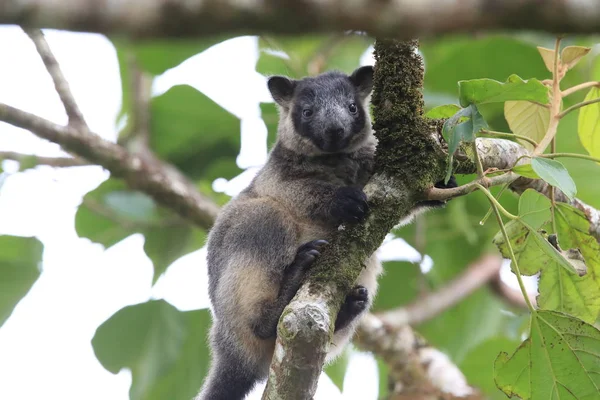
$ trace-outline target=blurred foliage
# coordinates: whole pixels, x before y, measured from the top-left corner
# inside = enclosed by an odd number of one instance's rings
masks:
[[[515,100],[506,107],[503,100],[539,99],[546,91],[539,81],[552,77],[535,46],[553,48],[553,36],[534,34],[502,35],[477,34],[422,40],[420,47],[425,67],[424,99],[427,110],[440,105],[478,103],[471,115],[483,118],[491,130],[517,133],[540,139],[540,129],[548,125],[539,109]],[[188,400],[197,392],[208,368],[209,354],[206,339],[210,323],[209,310],[182,312],[162,300],[154,300],[121,309],[98,328],[92,342],[97,357],[106,369],[117,374],[123,367],[132,370],[131,400],[156,399]],[[535,380],[511,382],[511,373],[531,358],[530,374],[547,373],[548,364],[539,363],[535,345],[542,334],[564,348],[568,343],[555,335],[570,330],[569,322],[551,320],[557,313],[538,314],[534,335],[518,347],[530,328],[526,311],[512,309],[484,286],[453,307],[415,328],[433,345],[446,353],[461,369],[470,384],[479,388],[491,399],[505,398],[494,382],[496,373],[503,391],[526,396],[539,385]],[[424,273],[418,265],[402,261],[387,262],[373,310],[378,311],[406,305],[447,284],[487,251],[497,251],[492,242],[499,228],[493,218],[480,226],[480,222],[489,209],[489,201],[481,191],[450,201],[447,207],[419,217],[416,223],[392,232],[432,259],[434,268]],[[235,161],[240,147],[240,121],[198,90],[186,85],[175,86],[150,100],[151,117],[148,138],[151,152],[181,170],[205,194],[222,205],[228,197],[212,190],[212,182],[219,177],[231,179],[241,172]],[[206,232],[190,225],[171,212],[156,205],[147,195],[128,189],[123,182],[112,177],[85,195],[75,217],[76,233],[108,248],[136,232],[145,236],[144,250],[154,264],[154,283],[175,260],[205,245]],[[314,35],[302,37],[260,37],[257,71],[265,76],[282,74],[297,78],[336,68],[350,74],[374,40],[368,36],[354,35]],[[132,131],[132,60],[151,79],[227,38],[215,37],[204,40],[159,41],[136,43],[114,38],[121,74],[122,106],[117,123],[121,130],[118,141],[125,144],[138,133]],[[36,239],[0,236],[0,325],[7,319],[14,307],[38,278],[42,246]],[[559,125],[556,151],[597,155],[597,143],[589,139],[598,132],[597,108],[587,109],[583,121],[576,111],[566,116]],[[558,228],[563,248],[581,248],[596,288],[600,285],[597,243],[589,237],[581,216],[571,209],[561,207]],[[600,186],[596,184],[600,166],[585,160],[566,158],[560,160],[576,184],[578,197],[596,208],[600,207]],[[600,80],[600,57],[593,52],[567,73],[562,88],[592,79]],[[269,149],[275,141],[278,115],[273,103],[259,105],[267,129]],[[325,371],[338,387],[342,387],[350,349]],[[498,200],[509,213],[518,214],[518,197],[505,192]],[[378,359],[381,397],[387,390],[387,367]],[[576,362],[554,350],[549,365],[565,362],[576,370]],[[598,41],[587,37],[565,38],[565,44],[588,46]],[[585,99],[585,90],[564,99],[564,109]],[[460,110],[459,106],[438,108],[435,115],[448,117]],[[472,141],[480,124],[470,123],[471,132],[461,140]],[[598,308],[595,302],[585,319],[592,323]],[[459,185],[473,180],[476,176],[459,176]],[[582,392],[590,383],[578,376]],[[558,326],[557,334],[548,331],[547,326]],[[488,102],[491,89],[495,91],[494,102]],[[494,371],[494,358],[503,352]],[[534,91],[511,92],[516,87]],[[530,123],[533,117],[541,118],[538,124]],[[587,366],[597,362],[590,357]],[[598,353],[597,343],[590,346]],[[499,188],[490,191],[497,196]]]
[[[38,239],[31,237],[19,237],[2,235],[0,238],[0,328],[10,316],[14,308],[17,304],[29,291],[40,275],[40,269],[43,249],[43,245]]]

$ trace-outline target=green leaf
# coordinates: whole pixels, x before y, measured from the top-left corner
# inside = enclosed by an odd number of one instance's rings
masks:
[[[498,390],[494,381],[494,366],[492,360],[494,360],[501,351],[509,351],[520,344],[520,340],[514,339],[510,339],[507,337],[493,337],[483,342],[469,352],[462,363],[458,366],[465,376],[469,384],[482,390],[485,395],[490,399],[497,400],[505,400],[506,396]]]
[[[177,358],[172,367],[157,379],[147,393],[143,400],[191,400],[199,391],[202,383],[209,370],[210,358],[209,348],[206,340],[211,323],[210,310],[202,309],[182,313],[186,324],[186,336]]]
[[[442,119],[451,117],[461,110],[460,106],[452,104],[444,105],[432,108],[423,116],[433,119]]]
[[[9,318],[15,307],[19,302],[29,291],[40,275],[40,268],[43,250],[43,244],[37,239],[33,237],[21,237],[4,235],[0,235],[0,327]]]
[[[559,189],[571,200],[573,200],[577,192],[575,184],[563,164],[555,160],[538,157],[534,157],[531,161],[532,168],[541,178],[549,184]]]
[[[375,298],[372,310],[374,312],[392,309],[408,303],[416,299],[419,292],[419,287],[422,280],[422,275],[419,265],[404,261],[389,261],[383,263],[384,272],[386,279],[379,280],[379,286],[377,295]]]
[[[579,276],[557,266],[548,266],[542,270],[538,286],[539,294],[537,298],[537,303],[540,308],[550,310],[554,310],[575,316],[589,323],[595,322],[600,311],[600,288],[593,279],[586,276]]]
[[[563,399],[594,400],[598,399],[600,383],[600,331],[590,325],[573,317],[553,311],[539,311],[531,315],[531,332],[529,338],[522,343],[512,356],[504,352],[500,353],[494,364],[496,384],[508,397],[517,396],[524,400],[551,399]]]
[[[541,56],[548,71],[553,72],[554,70],[554,64],[555,50],[537,46],[537,48]]]
[[[360,58],[372,42],[372,38],[363,35],[351,33],[342,36],[338,34],[332,35],[306,35],[299,37],[288,37],[284,36],[276,37],[261,37],[259,41],[260,56],[255,69],[263,75],[284,75],[298,79],[308,75],[312,75],[329,70],[338,70],[348,74],[360,65]]]
[[[157,156],[176,166],[191,179],[203,179],[211,181],[220,177],[230,179],[239,174],[240,170],[235,161],[240,149],[240,120],[222,108],[200,92],[188,85],[176,85],[158,97],[154,97],[151,102],[150,146]]]
[[[532,189],[528,189],[519,197],[519,216],[523,222],[527,223],[532,229],[537,230],[543,226],[551,217],[550,206],[551,208],[551,203],[549,199]]]
[[[202,247],[206,238],[205,232],[183,223],[178,223],[169,225],[152,227],[144,230],[145,241],[144,244],[144,250],[148,257],[152,260],[154,269],[153,285],[158,279],[174,261],[185,255]]]
[[[205,241],[205,232],[192,227],[169,211],[159,208],[147,194],[129,190],[123,181],[114,178],[110,178],[84,196],[84,200],[78,209],[75,218],[75,227],[79,236],[87,238],[108,248],[129,236],[135,233],[142,233],[145,237],[144,250],[153,263],[154,270],[153,283],[164,273],[168,266],[180,257],[202,247]]]
[[[344,379],[350,359],[352,352],[352,346],[346,346],[340,356],[332,363],[328,365],[324,368],[324,371],[327,375],[338,388],[342,393],[343,387]]]
[[[545,104],[549,103],[548,94],[548,88],[536,79],[522,80],[519,76],[512,74],[505,83],[486,78],[463,81],[459,81],[459,94],[460,104],[465,107],[470,104],[480,104],[496,102],[503,102],[511,100],[525,100]]]
[[[222,35],[192,39],[178,39],[174,40],[158,39],[154,39],[150,41],[142,41],[134,43],[130,43],[130,48],[135,56],[136,60],[143,70],[153,75],[159,75],[163,73],[167,70],[177,66],[194,55],[201,53],[209,48],[226,40],[228,36]]]
[[[539,143],[545,135],[550,121],[550,110],[537,104],[526,101],[506,101],[504,105],[504,114],[511,130],[515,134],[531,138]],[[523,146],[533,150],[533,145],[528,142],[523,142]]]
[[[452,162],[454,153],[462,142],[467,143],[471,143],[475,141],[476,135],[479,131],[488,127],[483,117],[479,112],[476,105],[472,104],[467,107],[458,111],[454,116],[445,121],[443,128],[443,134],[448,143],[448,167],[445,181],[447,183],[452,173]],[[457,123],[466,117],[466,121]]]
[[[524,192],[519,201],[519,218],[508,223],[506,228],[513,250],[522,274],[527,275],[533,275],[546,266],[561,266],[573,274],[577,273],[573,265],[567,260],[563,256],[538,230],[550,219],[550,200],[530,188]],[[500,231],[493,240],[505,258],[510,258],[510,253],[503,236]]]
[[[512,168],[511,171],[521,176],[533,179],[540,179],[539,175],[534,171],[530,163],[527,164],[523,164]]]
[[[123,181],[111,178],[102,183],[95,189],[85,195],[82,203],[79,207],[75,216],[75,228],[79,237],[87,238],[108,248],[139,230],[142,224],[151,223],[158,219],[157,209],[151,201],[145,195],[129,190]]]
[[[102,324],[95,333],[92,343],[97,358],[106,369],[115,374],[124,368],[130,369],[132,374],[132,382],[130,393],[130,400],[156,400],[168,398],[174,400],[189,400],[197,393],[208,368],[209,352],[205,340],[210,323],[210,316],[208,310],[181,312],[163,300],[156,300],[123,308]]]
[[[561,61],[564,66],[568,69],[572,68],[586,55],[590,52],[591,48],[587,47],[577,46],[567,46],[562,50],[561,55]]]
[[[594,157],[600,157],[600,102],[580,108],[578,120],[578,132],[581,143],[589,154]],[[589,101],[595,99],[600,98],[600,87],[594,87],[589,91],[584,100],[585,101]]]
[[[389,369],[388,365],[378,357],[376,358],[377,362],[379,379],[379,386],[378,399],[387,399],[389,394]]]
[[[562,245],[566,248],[576,248],[580,250],[586,262],[587,270],[586,279],[593,279],[600,288],[600,245],[596,239],[590,233],[590,224],[583,212],[565,203],[557,203],[555,216],[557,228],[557,233],[561,240]]]

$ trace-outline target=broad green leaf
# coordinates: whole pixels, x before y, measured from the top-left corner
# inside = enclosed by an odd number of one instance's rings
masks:
[[[550,201],[544,196],[529,188],[521,196],[519,200],[519,218],[506,224],[506,229],[521,273],[525,275],[533,275],[543,268],[559,266],[564,268],[571,273],[578,274],[574,266],[538,231],[550,218]],[[510,258],[510,253],[502,233],[498,232],[493,240],[505,258]]]
[[[548,94],[548,88],[536,79],[522,80],[519,76],[512,74],[505,83],[486,78],[463,81],[459,81],[459,94],[460,104],[465,107],[471,104],[480,104],[496,102],[503,102],[513,100],[525,100],[545,104],[549,103]]]
[[[389,369],[388,365],[384,361],[377,357],[377,361],[379,381],[379,386],[378,399],[387,399],[389,394],[390,377],[389,376]]]
[[[0,328],[12,313],[14,308],[19,302],[29,291],[40,275],[40,267],[42,258],[43,244],[37,239],[33,237],[21,237],[4,235],[0,235]]]
[[[338,388],[342,393],[343,387],[344,379],[350,359],[352,352],[352,346],[346,346],[340,356],[332,363],[328,365],[324,368],[324,371],[327,375]]]
[[[427,93],[448,95],[449,99],[440,104],[450,103],[458,94],[458,81],[476,79],[484,77],[502,81],[512,74],[524,77],[536,77],[540,79],[546,78],[548,74],[543,62],[535,47],[526,41],[511,35],[489,33],[478,37],[467,34],[431,39],[424,38],[420,42],[419,51],[424,55],[425,69],[424,89],[427,103]],[[497,104],[499,111],[501,113],[501,105]],[[510,57],[505,56],[510,53]]]
[[[534,157],[531,161],[531,165],[534,171],[545,181],[549,184],[559,189],[571,200],[573,200],[577,192],[575,184],[563,164],[555,160],[538,157]]]
[[[515,173],[521,176],[534,179],[540,179],[539,175],[534,171],[530,163],[526,164],[522,164],[512,168],[511,170]]]
[[[580,276],[569,272],[558,266],[550,265],[542,270],[538,287],[539,293],[537,300],[538,307],[549,310],[553,310],[576,316],[589,323],[595,322],[600,311],[600,288],[592,278],[587,276]]]
[[[581,143],[586,150],[591,156],[600,157],[600,102],[580,108],[578,120],[578,132]],[[584,100],[585,101],[590,101],[594,99],[600,98],[600,87],[594,87],[589,91]]]
[[[587,47],[577,46],[567,46],[562,50],[561,55],[561,61],[564,66],[568,69],[572,68],[586,55],[590,52],[591,48]]]
[[[526,101],[506,101],[504,105],[504,114],[511,130],[515,134],[528,137],[539,143],[546,133],[550,119],[550,110],[537,104]],[[528,142],[522,142],[522,145],[533,150],[533,145]]]
[[[144,250],[153,263],[154,270],[153,283],[161,276],[170,264],[180,257],[202,247],[205,240],[205,232],[192,227],[169,211],[158,207],[151,198],[144,194],[128,189],[123,181],[114,178],[110,178],[84,196],[84,200],[78,209],[75,218],[75,227],[79,236],[87,238],[108,248],[127,237],[135,233],[142,233],[145,237]]]
[[[449,118],[456,114],[457,112],[461,110],[460,106],[452,104],[444,105],[432,108],[423,116],[434,119],[440,119]]]
[[[95,333],[92,343],[97,358],[106,369],[115,374],[124,368],[131,369],[132,381],[130,392],[130,400],[157,400],[167,398],[175,400],[189,400],[197,393],[206,373],[209,359],[209,354],[206,344],[207,330],[211,324],[208,310],[181,312],[161,299],[123,308],[102,324]]]
[[[586,279],[593,279],[600,289],[600,245],[596,239],[590,233],[590,224],[583,212],[565,203],[557,203],[556,211],[555,215],[558,235],[561,239],[562,246],[566,248],[576,248],[580,250],[586,262],[587,270]]]
[[[479,131],[488,127],[483,117],[479,112],[476,105],[472,104],[467,107],[459,111],[445,122],[443,128],[443,134],[448,143],[448,163],[447,172],[445,180],[447,183],[452,173],[452,162],[454,153],[462,142],[471,143],[475,141],[476,135]],[[458,123],[463,117],[468,117],[466,121]]]
[[[519,197],[519,215],[520,219],[533,229],[537,230],[543,226],[543,224],[549,220],[551,216],[550,208],[551,204],[550,200],[532,189],[528,189]]]
[[[389,261],[383,263],[384,273],[387,278],[379,281],[379,286],[377,295],[372,308],[374,312],[392,309],[407,304],[416,299],[419,292],[419,285],[422,281],[422,274],[419,265],[404,261]]]
[[[568,260],[539,232],[529,226],[519,218],[506,224],[506,228],[521,274],[526,275],[534,275],[541,269],[548,268],[561,267],[571,274],[578,275],[578,272],[573,264]],[[510,258],[510,253],[503,236],[500,231],[492,241],[498,246],[504,258]]]
[[[151,103],[150,146],[157,156],[173,164],[192,179],[198,179],[213,180],[220,177],[231,179],[241,171],[235,161],[240,149],[240,124],[239,119],[229,113],[200,92],[188,85],[179,85],[171,88],[163,94],[152,99]]]
[[[138,225],[144,221],[140,216],[144,215],[148,217],[148,223],[156,219],[156,211],[154,207],[149,208],[145,198],[135,195],[127,199],[128,193],[132,195],[137,192],[129,191],[124,182],[118,179],[110,178],[102,183],[95,189],[86,194],[75,215],[75,228],[78,235],[103,245],[107,248],[113,245],[134,233],[138,230]],[[142,199],[138,211],[135,199]],[[129,216],[127,210],[133,210],[133,215]],[[106,199],[112,194],[112,199],[111,203]],[[122,204],[124,208],[118,208]]]
[[[554,64],[555,50],[537,46],[537,48],[541,56],[548,71],[553,72],[554,70]]]
[[[142,41],[135,43],[129,43],[136,60],[143,70],[153,75],[160,75],[169,69],[177,66],[194,55],[201,53],[209,48],[226,40],[228,36],[222,35],[192,39],[180,39],[174,40],[158,39],[154,39],[150,41]]]
[[[166,399],[179,400],[191,400],[199,391],[202,383],[209,370],[210,356],[207,339],[211,321],[210,310],[202,309],[182,313],[186,326],[186,336],[175,361],[171,368],[154,381],[143,400],[162,400]]]
[[[202,247],[205,241],[205,232],[177,220],[178,223],[167,224],[164,226],[159,225],[144,230],[144,250],[153,263],[154,270],[153,283],[155,283],[158,279],[174,261],[187,254]]]
[[[493,337],[483,342],[469,352],[462,363],[458,366],[465,376],[469,384],[482,390],[488,399],[499,400],[505,400],[506,396],[498,389],[494,381],[494,368],[493,361],[501,351],[507,352],[514,348],[520,344],[520,339],[514,339],[506,337]]]
[[[585,400],[597,400],[600,392],[600,331],[582,321],[570,316],[556,312],[542,310],[531,315],[531,334],[511,356],[504,352],[500,353],[494,364],[495,380],[498,387],[509,397],[517,396],[524,400],[568,399]]]
[[[329,70],[338,70],[346,73],[350,73],[359,66],[360,58],[374,40],[366,36],[357,34],[347,34],[342,36],[337,34],[335,35],[307,35],[300,37],[261,37],[259,41],[260,55],[256,68],[258,72],[264,75],[284,75],[298,79],[308,75],[312,75]]]
[[[131,66],[133,61],[144,71],[154,76],[159,75],[171,68],[175,67],[187,59],[226,39],[226,36],[214,36],[200,39],[185,39],[171,40],[157,39],[149,41],[134,41],[122,38],[112,38],[112,43],[116,50],[120,73],[122,94],[121,108],[116,121],[120,121],[124,116],[129,116],[133,107],[132,98]],[[130,133],[124,129],[123,134]]]

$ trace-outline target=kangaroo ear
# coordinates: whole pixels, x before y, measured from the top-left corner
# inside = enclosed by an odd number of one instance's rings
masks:
[[[349,77],[352,82],[357,89],[360,96],[363,100],[368,97],[372,90],[373,86],[373,75],[374,71],[372,66],[364,66],[356,69]]]
[[[296,85],[295,81],[283,76],[273,76],[268,79],[268,88],[275,102],[281,106],[286,107],[292,99],[294,90]]]

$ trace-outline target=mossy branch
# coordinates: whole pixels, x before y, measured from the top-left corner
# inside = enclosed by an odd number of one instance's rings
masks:
[[[369,199],[371,211],[365,223],[353,226],[346,226],[333,239],[313,268],[302,288],[284,311],[279,323],[276,349],[263,399],[311,399],[315,392],[317,383],[330,342],[335,318],[346,293],[350,290],[360,273],[367,258],[377,250],[390,230],[404,217],[408,215],[420,195],[433,182],[442,178],[444,169],[443,159],[437,156],[431,128],[422,116],[423,101],[421,91],[423,79],[422,60],[416,51],[417,41],[400,42],[389,40],[377,40],[375,47],[376,60],[372,101],[375,121],[374,126],[379,142],[374,175],[364,189]]]

